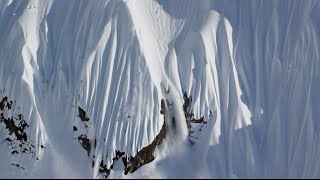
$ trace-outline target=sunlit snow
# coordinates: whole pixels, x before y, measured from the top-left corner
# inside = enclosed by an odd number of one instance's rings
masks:
[[[318,96],[320,89],[319,37],[320,31],[320,0],[225,0],[94,0],[90,1],[70,0],[0,0],[0,178],[294,178],[320,178],[320,132],[320,102]],[[165,137],[152,153],[155,159],[126,174],[124,158],[135,157],[144,148],[153,143],[163,127],[167,127]],[[190,101],[185,112],[186,97]],[[166,110],[161,114],[163,100]]]

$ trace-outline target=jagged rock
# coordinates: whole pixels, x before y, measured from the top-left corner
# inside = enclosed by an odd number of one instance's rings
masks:
[[[86,137],[88,136],[84,135],[80,135],[78,138],[78,140],[82,147],[87,151],[89,157],[90,154],[91,148],[91,140]]]
[[[102,160],[99,167],[99,173],[105,177],[106,179],[110,173],[110,169],[108,169],[106,165],[105,165],[103,160]]]
[[[4,142],[7,142],[12,155],[27,154],[31,154],[33,158],[34,156],[35,158],[35,153],[34,146],[27,133],[27,130],[29,127],[22,114],[18,114],[12,113],[12,111],[13,101],[9,101],[9,99],[6,95],[0,102],[0,124],[4,126],[7,131],[6,130],[7,133]],[[10,114],[14,114],[10,116],[7,115]]]
[[[88,130],[89,126],[88,124],[90,120],[90,118],[88,118],[86,114],[87,114],[85,110],[80,107],[78,107],[79,113],[78,117],[80,117],[81,121],[81,122],[83,129],[79,131],[77,127],[75,126],[73,126],[73,131],[76,132],[77,132],[78,136],[77,138],[80,144],[87,152],[88,156],[90,156],[90,154],[92,147],[92,139],[88,138]],[[93,143],[95,149],[96,145],[96,138]]]
[[[186,90],[183,94],[184,103],[183,105],[183,109],[186,120],[187,128],[188,126],[189,139],[192,145],[193,143],[194,145],[194,141],[189,138],[197,139],[199,138],[192,135],[192,134],[194,131],[192,129],[192,123],[194,124],[198,124],[203,123],[201,124],[206,124],[207,122],[204,117],[205,116],[201,116],[201,113],[200,115],[201,117],[198,119],[194,118],[194,115],[191,111],[191,109],[192,97],[187,95]]]
[[[86,115],[86,112],[80,107],[78,107],[79,112],[79,116],[82,121],[85,122],[89,121],[89,119]]]
[[[167,130],[167,125],[165,121],[159,133],[156,137],[151,144],[143,148],[133,157],[131,157],[128,163],[124,163],[125,167],[125,174],[129,173],[133,173],[135,171],[140,167],[154,160],[155,156],[154,157],[154,152],[157,146],[160,145],[163,140],[166,136]]]

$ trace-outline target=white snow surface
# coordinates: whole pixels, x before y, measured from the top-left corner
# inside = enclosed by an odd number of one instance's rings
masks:
[[[108,178],[320,178],[320,103],[319,99],[320,85],[320,38],[320,0],[225,0],[94,0],[90,1],[66,0],[0,0],[0,100],[6,96],[15,102],[9,115],[20,112],[30,126],[27,133],[35,147],[35,159],[28,154],[10,154],[9,145],[5,140],[7,131],[4,125],[0,125],[0,178],[103,178],[99,173],[99,164],[91,165],[93,154],[97,162],[104,160],[109,167],[117,149],[131,156],[152,142],[165,122],[160,112],[160,100],[165,99],[173,103],[173,115],[177,121],[175,125],[168,122],[169,129],[163,142],[156,150],[155,160],[141,167],[135,172],[124,175],[122,161],[117,161]],[[208,122],[201,127],[195,127],[195,144],[190,144],[185,116],[182,108],[184,91],[192,98],[191,110],[196,118],[204,117]],[[89,157],[76,139],[77,135],[73,130],[73,126],[77,126],[80,132],[86,132],[89,138],[98,140]],[[86,129],[78,118],[78,106],[85,110],[90,121]],[[17,162],[21,167],[12,166]]]

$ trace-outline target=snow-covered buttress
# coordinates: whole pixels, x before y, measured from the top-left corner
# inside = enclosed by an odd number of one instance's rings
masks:
[[[0,0],[0,177],[47,178],[147,178],[151,177],[168,178],[235,178],[269,177],[320,178],[320,155],[320,102],[318,96],[320,89],[319,39],[320,29],[320,1],[312,0],[226,0],[82,0]]]

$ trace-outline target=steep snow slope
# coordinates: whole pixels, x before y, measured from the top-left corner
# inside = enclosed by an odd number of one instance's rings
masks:
[[[122,178],[143,177],[177,178],[199,177],[320,177],[319,162],[316,157],[320,155],[318,122],[320,115],[317,93],[320,89],[319,62],[319,1],[261,1],[245,0],[213,1],[179,0],[173,1],[161,0],[153,1],[131,0],[124,1],[110,0],[81,1],[45,0],[13,1],[1,0],[0,5],[0,143],[1,177],[91,178],[118,177]]]

